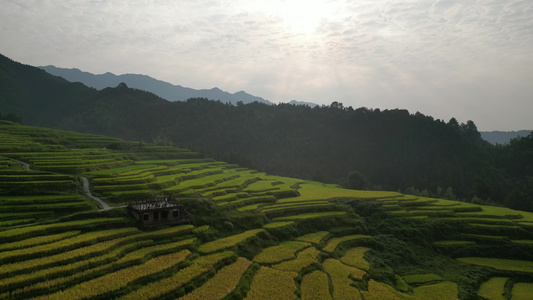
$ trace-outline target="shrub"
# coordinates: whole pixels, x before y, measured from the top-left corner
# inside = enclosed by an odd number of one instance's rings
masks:
[[[443,278],[435,274],[416,274],[414,275],[409,275],[403,276],[403,278],[407,284],[425,284],[433,282],[438,282],[443,280]]]

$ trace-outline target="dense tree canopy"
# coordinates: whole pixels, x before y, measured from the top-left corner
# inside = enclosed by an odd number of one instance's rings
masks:
[[[270,105],[256,103],[233,105],[206,99],[190,99],[184,102],[169,102],[147,92],[131,89],[124,85],[99,91],[52,76],[39,69],[19,64],[0,56],[0,109],[21,116],[26,124],[102,134],[128,139],[162,143],[201,151],[207,156],[275,174],[338,183],[355,169],[367,180],[368,188],[420,192],[427,195],[490,203],[498,203],[521,209],[532,210],[533,180],[533,135],[512,141],[508,146],[494,146],[482,140],[474,122],[459,123],[454,117],[450,121],[436,120],[419,112],[413,114],[403,109],[386,110],[345,107],[342,103],[334,102],[330,105],[313,107],[288,104]]]

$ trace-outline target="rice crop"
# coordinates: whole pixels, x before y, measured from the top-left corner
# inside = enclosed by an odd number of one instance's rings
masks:
[[[404,294],[397,291],[392,287],[386,284],[370,279],[368,282],[368,291],[360,291],[365,300],[371,300],[394,299],[399,299],[397,300],[406,299],[410,299],[414,298],[408,295]],[[436,299],[441,299],[440,297]],[[444,299],[446,298],[441,298]]]
[[[307,274],[302,278],[301,287],[301,300],[331,300],[332,298],[329,291],[329,282],[328,275],[321,271],[316,270],[311,273]]]
[[[337,247],[339,245],[346,242],[362,239],[367,239],[371,238],[371,236],[359,234],[355,234],[357,235],[352,235],[335,238],[330,239],[327,244],[323,249],[323,251],[330,252],[330,253],[334,251]]]
[[[448,240],[445,240],[441,241],[437,241],[433,242],[433,245],[436,246],[446,247],[463,246],[472,245],[477,244],[473,241],[462,241]]]
[[[496,218],[489,218],[481,216],[477,217],[437,217],[433,220],[453,221],[469,223],[481,223],[485,224],[506,225],[513,225],[517,224],[513,221],[508,219]]]
[[[18,225],[29,224],[37,222],[35,218],[29,218],[27,219],[18,219],[14,220],[0,221],[0,227],[10,227]]]
[[[278,264],[272,266],[272,268],[279,270],[286,271],[290,271],[298,273],[303,269],[310,266],[315,263],[318,263],[318,258],[320,251],[314,247],[310,247],[303,250],[298,253],[295,259],[284,261]]]
[[[279,203],[298,201],[323,200],[339,198],[375,199],[401,195],[401,194],[394,192],[372,191],[353,190],[343,189],[319,183],[313,183],[306,180],[305,184],[301,184],[298,190],[301,196],[297,197],[284,199],[279,200]]]
[[[342,216],[346,214],[346,212],[340,211],[332,211],[330,212],[323,212],[311,213],[307,213],[296,215],[280,217],[273,218],[272,220],[276,222],[279,221],[300,220],[308,219],[313,218],[334,217],[338,216]]]
[[[447,299],[451,300],[458,299],[458,289],[457,284],[452,282],[445,281],[439,283],[427,285],[420,286],[413,289],[414,294],[415,298],[424,299]]]
[[[263,228],[268,229],[279,228],[294,224],[296,224],[292,221],[287,221],[283,222],[277,222],[269,223],[263,226]]]
[[[277,203],[268,205],[268,209],[283,208],[289,208],[295,206],[309,205],[320,204],[327,204],[331,203],[330,201],[326,200],[316,200],[312,201],[298,201],[279,203],[278,201]]]
[[[221,252],[199,257],[188,267],[179,270],[178,272],[171,276],[145,285],[139,289],[120,298],[121,300],[129,299],[133,300],[142,299],[156,299],[170,292],[179,288],[185,284],[210,270],[216,265],[222,261],[235,256],[234,252],[228,251]]]
[[[533,245],[533,240],[511,240],[511,243],[516,244],[529,245]]]
[[[491,277],[487,282],[482,283],[477,293],[481,297],[486,299],[501,300],[505,300],[505,297],[503,295],[505,291],[505,285],[509,278],[507,277]]]
[[[301,236],[297,238],[295,240],[308,242],[313,244],[318,245],[329,235],[329,232],[327,231],[321,231],[313,233],[312,233]]]
[[[52,266],[73,261],[103,253],[115,247],[125,243],[141,236],[136,234],[98,243],[91,245],[74,249],[66,252],[62,252],[54,255],[41,257],[14,263],[4,264],[0,270],[0,277],[4,277],[6,275],[11,273],[15,274],[24,271],[31,271],[46,267]]]
[[[361,281],[366,273],[359,269],[345,265],[338,260],[329,258],[322,263],[323,268],[330,276],[333,287],[333,299],[354,299],[358,300],[362,298],[361,297],[359,290],[353,286],[354,280]]]
[[[160,253],[164,253],[173,250],[175,250],[190,246],[196,241],[196,238],[188,239],[170,243],[148,247],[145,247],[128,253],[117,261],[117,264],[123,264],[130,263],[133,261],[139,261],[145,258],[150,256],[154,256]]]
[[[254,210],[258,209],[262,204],[260,203],[258,204],[254,204],[241,207],[237,208],[236,210],[240,212],[242,212]]]
[[[358,247],[350,249],[349,249],[341,259],[340,259],[343,263],[356,268],[367,271],[371,268],[369,264],[364,258],[365,253],[370,250],[372,250],[370,248],[362,247]]]
[[[22,291],[18,290],[13,293],[26,293],[34,290],[43,289],[49,289],[61,284],[77,279],[90,277],[93,274],[119,266],[122,264],[116,261],[121,255],[136,248],[145,246],[154,242],[150,240],[146,240],[128,244],[117,247],[112,250],[97,256],[79,260],[68,264],[50,267],[29,273],[25,273],[0,280],[0,286],[6,287],[26,284]],[[30,284],[35,282],[35,284],[28,286]]]
[[[498,270],[511,271],[522,272],[533,273],[533,262],[529,261],[517,260],[506,259],[494,258],[472,257],[464,257],[456,259],[459,261],[465,263],[484,266],[493,268]]]
[[[267,206],[261,211],[270,216],[282,215],[298,213],[318,211],[334,210],[337,207],[333,204],[328,202],[325,203],[321,202],[316,204],[294,205],[283,207],[269,208],[271,207]]]
[[[263,249],[259,254],[254,257],[253,261],[258,263],[265,264],[270,264],[277,263],[282,261],[291,259],[295,257],[295,252],[310,246],[310,244],[305,242],[293,241],[286,241],[281,243],[277,246],[273,246]]]
[[[167,237],[173,237],[183,235],[191,232],[195,229],[193,225],[179,225],[153,231],[145,232],[143,235],[144,238],[149,238],[153,239]]]
[[[202,253],[209,253],[232,247],[247,240],[248,239],[256,236],[261,233],[263,233],[266,231],[263,229],[255,229],[247,231],[240,234],[235,235],[223,238],[206,243],[199,246],[198,251]]]
[[[518,219],[522,218],[522,212],[517,211],[509,208],[501,207],[490,206],[480,205],[482,210],[478,212],[473,212],[457,213],[457,215],[464,216],[477,216],[497,218]]]
[[[533,283],[527,283],[519,282],[521,283],[516,283],[513,285],[512,292],[512,300],[529,300],[533,294]]]
[[[267,267],[262,266],[256,274],[253,279],[246,299],[251,300],[275,299],[280,300],[291,299],[295,299],[296,297],[295,293],[297,288],[294,279],[298,274],[294,272],[289,272],[281,271]]]
[[[130,283],[141,278],[162,272],[182,262],[191,254],[189,250],[182,250],[182,251],[162,256],[149,260],[143,264],[130,267],[87,281],[81,283],[75,286],[59,292],[41,297],[35,299],[82,299],[94,297],[115,291],[125,287]]]
[[[92,219],[72,221],[59,223],[55,223],[44,225],[38,225],[19,228],[2,231],[0,231],[0,238],[5,242],[16,239],[29,237],[49,232],[65,230],[69,230],[84,229],[119,224],[123,224],[126,222],[130,223],[127,219],[121,218],[95,218],[97,219]]]
[[[132,234],[138,232],[138,228],[124,228],[105,230],[86,233],[77,235],[51,243],[43,244],[10,251],[6,251],[0,252],[0,261],[11,260],[24,257],[31,258],[31,257],[42,256],[46,254],[59,252],[66,249],[71,249],[99,241]]]
[[[240,257],[233,264],[226,266],[216,273],[216,275],[201,286],[185,296],[179,299],[186,300],[223,299],[236,288],[242,276],[251,265],[253,263],[244,258]]]
[[[462,237],[471,239],[475,241],[479,241],[498,242],[506,242],[510,241],[509,237],[507,236],[506,236],[486,235],[461,233],[463,234],[461,234]]]

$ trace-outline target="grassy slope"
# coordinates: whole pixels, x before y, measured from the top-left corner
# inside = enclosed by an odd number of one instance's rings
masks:
[[[27,298],[51,294],[59,298],[72,291],[81,298],[87,292],[83,288],[91,286],[90,295],[96,297],[151,297],[141,287],[147,284],[167,286],[168,290],[160,290],[154,297],[175,298],[189,293],[197,287],[205,286],[203,293],[210,294],[209,287],[230,275],[223,272],[216,276],[217,270],[224,270],[235,262],[249,261],[239,274],[230,290],[215,293],[232,298],[257,297],[275,292],[292,297],[305,297],[310,289],[317,289],[316,294],[352,298],[393,297],[409,299],[433,294],[452,293],[463,299],[473,298],[482,284],[494,277],[510,278],[503,291],[511,296],[513,284],[533,282],[533,270],[513,266],[523,266],[533,261],[533,214],[512,210],[439,199],[419,198],[392,192],[346,190],[322,183],[269,175],[204,158],[186,150],[125,141],[112,138],[2,123],[0,127],[0,176],[5,179],[0,185],[0,257],[11,258],[0,274],[0,299],[8,297]],[[92,192],[118,207],[126,201],[149,197],[172,195],[178,197],[193,215],[193,225],[145,232],[134,229],[125,209],[119,208],[104,212],[80,193],[79,176],[89,177]],[[180,257],[174,264],[162,265],[157,260],[174,253]],[[309,286],[311,278],[321,281],[324,274],[334,283]],[[279,251],[273,260],[260,259],[273,250]],[[113,282],[114,278],[129,273],[128,282]],[[110,234],[103,231],[130,227],[132,229]],[[285,278],[277,291],[268,290],[281,279]],[[165,283],[168,279],[176,283],[170,289]],[[29,171],[19,161],[29,163]],[[47,259],[39,258],[45,252]]]

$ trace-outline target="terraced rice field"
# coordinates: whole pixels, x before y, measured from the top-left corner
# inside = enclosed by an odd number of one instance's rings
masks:
[[[486,274],[483,280],[468,288],[487,298],[504,293],[517,299],[531,293],[533,261],[492,257],[491,249],[510,249],[522,254],[533,250],[533,214],[460,202],[403,195],[395,192],[345,190],[329,184],[269,175],[211,159],[187,150],[103,137],[22,126],[0,125],[0,299],[80,299],[84,298],[107,299],[242,299],[457,299],[463,296],[466,281],[457,270],[483,270]],[[430,250],[453,257],[430,272],[416,265],[403,274],[386,265],[394,258],[392,250],[408,255],[403,248],[389,250],[381,242],[384,236],[375,236],[350,204],[354,200],[366,203],[384,213],[381,217],[413,224],[430,220],[461,230],[442,239],[426,236]],[[129,201],[155,197],[176,197],[192,211],[207,212],[193,215],[192,224],[156,229],[137,229],[123,206]],[[108,202],[114,209],[103,211],[85,195],[80,184],[82,176],[89,179],[92,193]]]
[[[505,285],[509,279],[508,277],[493,277],[488,280],[481,285],[478,291],[478,295],[484,298],[488,299],[501,300],[505,300],[504,294],[505,292]]]

